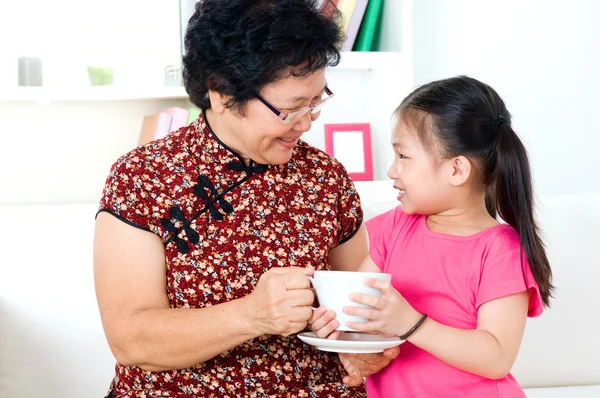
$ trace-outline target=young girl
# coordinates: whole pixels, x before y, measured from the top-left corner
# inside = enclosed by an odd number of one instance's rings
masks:
[[[398,336],[407,342],[401,346],[400,355],[380,372],[367,378],[368,397],[526,397],[510,372],[521,344],[527,317],[539,316],[552,295],[551,270],[534,218],[531,173],[525,148],[511,126],[511,117],[502,100],[491,87],[472,78],[462,76],[426,84],[409,95],[396,110],[397,123],[392,136],[395,159],[388,173],[398,191],[400,206],[367,222],[370,244],[370,255],[359,270],[392,273],[392,285],[371,278],[364,283],[383,291],[380,299],[354,293],[350,300],[375,307],[371,309],[347,307],[345,313],[367,317],[369,322],[347,324],[359,331]],[[322,336],[336,337],[338,332],[331,332],[339,325],[331,311],[319,310],[311,326]],[[508,224],[496,221],[497,214]]]

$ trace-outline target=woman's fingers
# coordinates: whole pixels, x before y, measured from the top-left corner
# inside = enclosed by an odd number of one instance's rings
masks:
[[[296,307],[291,309],[288,318],[289,322],[304,322],[304,328],[307,326],[308,322],[312,315],[312,309],[309,307],[303,306],[305,307]]]
[[[308,289],[298,289],[292,290],[287,291],[287,296],[288,304],[292,307],[304,307],[311,306],[314,301],[314,294],[312,290]]]

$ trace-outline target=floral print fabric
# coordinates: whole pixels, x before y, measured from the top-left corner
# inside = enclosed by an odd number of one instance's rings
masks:
[[[329,269],[328,251],[351,238],[362,223],[362,213],[357,193],[345,170],[334,158],[300,141],[289,162],[281,166],[247,165],[214,135],[201,114],[197,121],[163,138],[140,147],[121,157],[112,167],[103,192],[99,211],[107,211],[130,225],[156,233],[165,244],[168,298],[172,308],[201,308],[241,298],[252,292],[261,275],[270,268],[292,266]],[[192,368],[171,371],[151,372],[118,364],[111,388],[116,397],[320,397],[366,397],[364,387],[346,388],[341,382],[345,372],[336,354],[322,352],[304,343],[294,335],[287,337],[267,335],[249,341]]]

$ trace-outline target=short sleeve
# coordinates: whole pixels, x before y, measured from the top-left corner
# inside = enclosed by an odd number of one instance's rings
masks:
[[[475,303],[477,310],[483,304],[492,300],[522,292],[528,290],[530,294],[529,300],[528,317],[534,317],[539,316],[543,311],[543,306],[538,286],[532,274],[528,263],[524,255],[521,263],[520,254],[521,250],[517,242],[517,246],[502,253],[484,262],[481,272],[479,287],[476,296],[476,303]]]
[[[385,263],[395,235],[393,233],[400,207],[395,208],[372,218],[366,222],[366,226],[369,240],[369,249],[370,257],[381,270],[384,270]]]
[[[338,245],[339,245],[351,239],[358,231],[362,223],[363,215],[360,198],[358,193],[350,177],[344,168],[340,163],[338,173],[339,193],[338,200],[337,219],[338,231],[337,229]]]
[[[122,157],[113,164],[106,181],[101,197],[98,213],[103,212],[108,212],[122,221],[137,228],[159,234],[159,229],[155,222],[152,221],[151,212],[152,206],[150,202],[151,196],[146,189],[151,182],[148,173],[144,173],[143,160],[138,156],[132,156],[129,154]]]

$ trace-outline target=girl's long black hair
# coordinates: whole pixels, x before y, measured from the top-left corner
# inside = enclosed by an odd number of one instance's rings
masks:
[[[405,98],[396,111],[401,117],[408,117],[415,111],[421,111],[431,129],[418,129],[421,141],[425,143],[435,143],[444,159],[462,155],[476,162],[480,169],[486,189],[486,207],[490,215],[494,218],[498,215],[519,233],[520,241],[533,275],[539,286],[541,297],[544,305],[549,306],[554,288],[552,284],[552,272],[534,215],[534,198],[530,165],[525,147],[511,126],[511,116],[497,92],[488,85],[467,76],[460,76],[429,83],[418,88]]]

